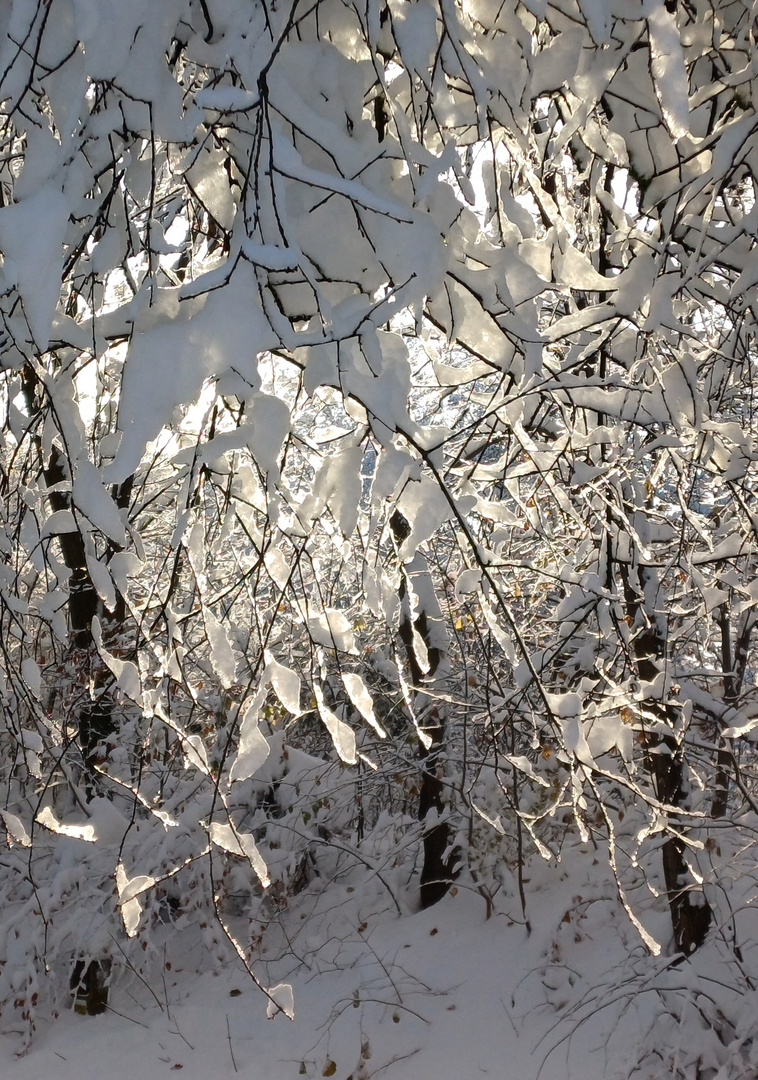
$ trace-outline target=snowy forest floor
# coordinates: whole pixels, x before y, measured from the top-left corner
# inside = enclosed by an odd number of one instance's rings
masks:
[[[267,1003],[240,966],[217,949],[216,971],[194,931],[158,926],[154,940],[155,964],[151,977],[143,981],[127,969],[116,971],[109,1012],[94,1018],[67,1012],[56,1021],[41,1023],[30,1052],[18,1059],[12,1031],[0,1038],[1,1080],[121,1080],[177,1074],[185,1080],[218,1080],[235,1077],[268,1080],[331,1076],[338,1080],[454,1080],[488,1076],[502,1080],[590,1080],[695,1075],[693,1061],[708,1062],[710,1031],[705,1002],[720,1010],[725,992],[732,1012],[755,1010],[755,995],[722,988],[721,1004],[713,996],[723,958],[713,942],[694,961],[672,966],[671,956],[650,957],[624,912],[604,864],[591,847],[579,846],[561,864],[549,866],[537,859],[525,870],[530,934],[523,924],[518,897],[500,895],[490,919],[481,896],[461,885],[431,910],[399,913],[387,893],[363,878],[308,890],[292,900],[266,933],[256,971],[266,985],[289,982],[294,990],[295,1020],[266,1016]],[[643,918],[648,929],[666,941],[666,911],[653,899]]]

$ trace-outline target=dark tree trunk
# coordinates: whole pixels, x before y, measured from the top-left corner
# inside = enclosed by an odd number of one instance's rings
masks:
[[[688,956],[703,944],[712,920],[712,912],[701,891],[694,893],[685,886],[689,871],[685,858],[686,844],[679,836],[668,834],[662,846],[662,861],[675,941],[678,949]],[[671,807],[684,807],[686,800],[686,792],[684,786],[684,764],[681,751],[673,739],[659,738],[650,748],[649,760],[655,781],[658,798]]]
[[[80,530],[58,534],[64,564],[70,573],[69,582],[68,619],[72,648],[81,654],[83,664],[90,664],[94,651],[92,620],[98,612],[105,615],[87,565],[85,542]],[[99,775],[96,770],[99,746],[116,732],[112,698],[104,688],[102,672],[95,672],[93,681],[98,697],[88,698],[80,709],[78,717],[78,740],[84,768],[86,793],[90,799],[95,793]],[[88,957],[76,960],[70,982],[76,1010],[92,1015],[103,1013],[107,1008],[111,963],[108,958],[92,959]],[[48,493],[48,499],[53,512],[72,509],[72,495],[64,486],[73,480],[71,464],[54,444],[45,464],[41,442],[38,435],[37,446],[40,457],[40,466]],[[22,378],[23,392],[30,417],[42,411],[41,384],[31,365],[26,365]],[[127,507],[131,494],[133,478],[129,479],[112,493],[118,508]],[[108,619],[112,626],[122,626],[126,613],[124,598],[118,593],[116,609]]]
[[[102,606],[87,566],[85,542],[80,531],[60,533],[58,538],[64,563],[70,573],[69,584],[68,618],[72,648],[82,653],[88,664],[93,652],[92,619],[100,611]],[[87,777],[87,793],[92,796],[97,778],[94,768],[97,746],[115,733],[112,700],[102,690],[99,678],[94,679],[95,688],[101,692],[95,700],[89,700],[81,707],[78,718],[79,743]],[[42,447],[38,436],[41,467],[51,509],[55,512],[72,508],[71,493],[61,488],[72,481],[71,464],[54,444],[46,464],[42,458]],[[43,406],[40,396],[42,388],[36,373],[28,364],[23,371],[23,392],[30,417],[41,411]],[[134,478],[130,478],[113,491],[114,500],[119,509],[128,506]],[[118,593],[116,610],[106,620],[113,626],[123,625],[126,613],[124,599]]]
[[[724,676],[724,692],[723,699],[725,707],[734,707],[738,701],[747,664],[751,636],[755,624],[753,611],[749,611],[742,616],[733,650],[730,629],[729,611],[725,604],[718,611],[718,622],[721,640],[721,659]],[[711,808],[711,818],[719,819],[727,815],[730,780],[734,765],[732,753],[726,746],[719,732],[719,748],[717,752],[716,770]]]
[[[433,706],[425,717],[424,732],[431,741],[427,747],[422,740],[419,745],[420,785],[418,812],[419,819],[425,826],[423,836],[423,858],[420,883],[420,900],[422,908],[427,908],[438,902],[449,890],[454,878],[455,853],[449,853],[451,836],[449,824],[440,818],[444,810],[443,760],[446,738],[444,719],[438,707]],[[420,609],[413,619],[407,569],[403,568],[400,589],[400,598],[403,605],[399,630],[414,689],[431,684],[438,672],[444,655],[440,647],[434,643],[430,622],[435,614]],[[391,527],[396,545],[400,545],[411,532],[403,515],[395,511],[391,519]],[[427,650],[429,669],[426,674],[422,671],[414,645],[414,631],[419,634]]]
[[[701,891],[694,892],[686,883],[691,874],[685,858],[686,844],[681,837],[671,830],[666,834],[661,851],[664,875],[674,937],[677,948],[687,956],[703,944],[712,921],[712,911]],[[673,737],[651,734],[647,736],[648,762],[655,785],[657,798],[675,811],[669,816],[676,821],[676,809],[686,807],[685,765],[682,746]],[[628,617],[633,624],[645,618],[646,628],[637,632],[632,642],[639,679],[652,683],[663,668],[667,658],[666,642],[656,625],[655,614],[642,612],[642,600],[632,587],[626,567],[621,569]],[[662,701],[648,703],[669,729],[673,730],[677,721],[673,708]],[[649,571],[639,568],[643,584]]]
[[[76,1012],[89,1015],[98,1015],[107,1011],[111,968],[111,961],[107,959],[92,960],[88,959],[80,959],[75,964],[70,981],[70,987],[74,1000],[74,1008]]]

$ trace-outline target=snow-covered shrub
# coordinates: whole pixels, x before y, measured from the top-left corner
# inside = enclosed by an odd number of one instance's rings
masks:
[[[737,854],[751,848],[754,809],[757,452],[754,23],[749,3],[646,3],[624,12],[586,0],[322,2],[304,8],[232,1],[98,4],[11,0],[0,10],[0,428],[0,800],[8,838],[0,896],[3,1000],[29,1034],[47,970],[64,998],[89,964],[118,965],[121,948],[148,952],[157,925],[199,927],[216,959],[228,943],[251,965],[229,922],[257,904],[266,918],[293,895],[358,863],[427,906],[443,897],[457,873],[491,904],[498,891],[524,894],[523,866],[533,847],[554,864],[575,837],[594,846],[645,949],[692,956],[727,933],[730,852],[751,907],[756,882]],[[645,929],[645,904],[653,894],[669,919],[665,935]]]

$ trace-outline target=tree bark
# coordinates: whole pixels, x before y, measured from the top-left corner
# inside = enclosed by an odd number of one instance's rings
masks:
[[[734,707],[739,699],[748,658],[750,641],[755,624],[753,612],[748,612],[742,617],[733,650],[730,629],[729,613],[726,605],[721,605],[717,618],[720,632],[724,689],[723,699],[725,707]],[[711,805],[711,815],[713,819],[725,818],[728,807],[730,779],[733,766],[732,752],[724,745],[724,741],[719,732],[719,748],[717,752],[717,766],[714,781],[714,792]]]
[[[690,873],[685,857],[686,843],[676,832],[668,831],[661,850],[664,878],[676,947],[688,956],[703,944],[712,920],[712,912],[702,891],[695,893],[685,884]],[[650,733],[647,737],[647,759],[659,801],[675,810],[686,806],[685,764],[682,747],[674,737]],[[632,587],[627,569],[622,567],[622,578],[628,617],[633,624],[640,617],[646,619],[646,628],[633,637],[633,648],[638,676],[643,682],[654,682],[667,658],[667,644],[656,623],[655,614],[642,612],[642,599]],[[663,702],[652,701],[649,705],[671,731],[675,728],[676,720],[672,707]],[[641,566],[639,572],[644,587],[646,577],[652,572]]]
[[[449,852],[451,836],[449,823],[441,819],[444,809],[443,756],[446,744],[445,719],[439,706],[432,706],[425,718],[424,733],[432,740],[427,747],[422,740],[419,745],[420,779],[418,818],[424,824],[423,841],[423,857],[420,885],[421,908],[427,908],[438,902],[449,890],[454,877],[455,852]],[[403,568],[399,593],[402,607],[399,631],[414,689],[431,685],[438,674],[445,655],[432,629],[438,613],[425,609],[420,599],[414,616],[411,602],[412,574],[425,576],[427,588],[431,588],[426,559],[417,553],[411,563]],[[390,522],[395,543],[399,546],[410,533],[409,524],[397,509]],[[429,669],[425,674],[422,670],[414,644],[414,632],[418,634],[426,647]]]
[[[102,606],[87,565],[85,541],[81,532],[77,530],[59,534],[58,539],[64,564],[69,572],[68,621],[72,648],[80,654],[83,664],[89,665],[93,657],[92,620]],[[100,777],[95,767],[97,760],[97,747],[115,733],[113,701],[104,688],[103,673],[96,671],[92,680],[99,696],[87,699],[80,709],[77,720],[79,748],[82,756],[87,797],[93,798]],[[76,1009],[91,1015],[99,1014],[107,1010],[111,964],[108,958],[80,958],[75,961],[70,983]],[[72,509],[72,494],[62,488],[73,481],[72,464],[54,444],[45,464],[41,439],[37,435],[37,449],[50,507],[53,512]],[[40,400],[41,384],[31,365],[27,364],[22,373],[22,386],[28,413],[31,418],[43,408]],[[130,478],[112,493],[118,507],[128,506],[134,478]],[[116,610],[107,618],[111,625],[123,625],[126,612],[124,598],[118,592]]]
[[[87,566],[85,542],[81,532],[77,530],[58,534],[64,564],[70,573],[69,584],[68,618],[72,647],[83,654],[88,664],[94,648],[91,628],[92,620],[102,606]],[[88,701],[81,707],[78,718],[79,743],[87,777],[87,794],[92,796],[97,776],[94,767],[97,746],[115,732],[112,700],[101,692],[96,699]],[[46,464],[43,459],[41,441],[36,437],[42,474],[48,491],[47,497],[53,512],[72,509],[71,493],[60,489],[62,485],[73,480],[71,464],[54,444]],[[24,398],[30,418],[43,409],[39,397],[41,385],[36,373],[28,363],[24,368],[22,382]],[[121,508],[128,505],[134,478],[130,478],[113,492],[115,504]],[[124,598],[117,592],[117,607],[107,620],[114,626],[122,625],[126,614]],[[95,689],[102,691],[101,681],[96,677],[94,681]]]

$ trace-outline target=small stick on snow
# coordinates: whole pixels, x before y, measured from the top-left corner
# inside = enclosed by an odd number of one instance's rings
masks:
[[[230,1054],[235,1073],[239,1072],[238,1071],[232,1045],[230,1027],[229,1018],[227,1012],[226,1017],[227,1034],[229,1046]]]

